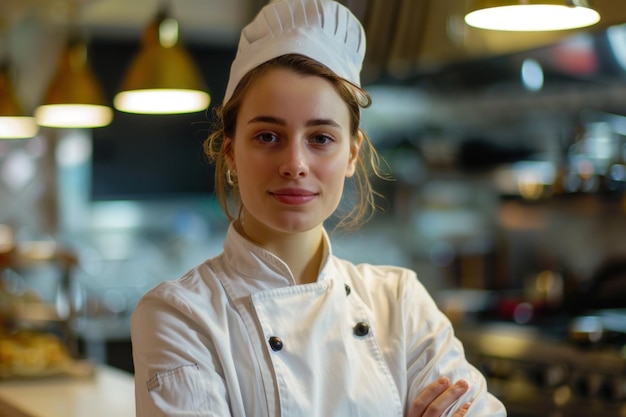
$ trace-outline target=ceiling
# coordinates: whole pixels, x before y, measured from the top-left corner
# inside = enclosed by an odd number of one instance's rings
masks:
[[[340,0],[354,11],[364,24],[368,35],[368,51],[365,76],[375,78],[385,71],[400,77],[419,71],[434,71],[447,63],[514,52],[553,43],[574,32],[570,31],[535,33],[517,33],[486,31],[467,27],[463,22],[466,0]],[[89,36],[110,37],[137,37],[159,8],[165,4],[179,21],[187,42],[235,43],[240,30],[264,4],[264,0],[0,0],[0,14],[4,19],[2,24],[10,30],[19,30],[20,26],[39,24],[61,31],[71,25],[79,25]],[[602,16],[601,23],[587,30],[597,31],[613,25],[626,22],[626,2],[619,0],[595,0],[593,4]]]

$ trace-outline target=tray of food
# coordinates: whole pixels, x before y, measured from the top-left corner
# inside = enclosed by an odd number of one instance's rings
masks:
[[[20,330],[14,331],[0,330],[0,379],[31,378],[38,378],[56,376],[88,377],[94,375],[94,368],[91,363],[73,358],[64,344],[55,334],[32,330]]]

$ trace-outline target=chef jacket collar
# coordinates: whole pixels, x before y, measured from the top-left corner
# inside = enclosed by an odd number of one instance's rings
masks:
[[[244,237],[231,223],[228,229],[224,245],[224,256],[230,268],[236,273],[246,279],[255,280],[272,281],[276,284],[291,285],[295,285],[295,279],[287,264],[274,254]],[[327,233],[323,228],[323,255],[320,270],[318,277],[318,281],[324,280],[328,276],[330,269],[330,260],[332,252],[330,241]]]

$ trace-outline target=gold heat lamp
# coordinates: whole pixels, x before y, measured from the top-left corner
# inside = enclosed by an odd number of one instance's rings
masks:
[[[472,0],[470,4],[469,12],[465,15],[465,22],[470,26],[483,29],[506,31],[549,31],[573,29],[585,27],[593,25],[600,21],[600,14],[592,8],[588,0]]]
[[[112,122],[113,112],[111,108],[105,104],[104,94],[89,66],[87,58],[87,48],[85,43],[76,37],[72,37],[61,55],[57,71],[50,84],[42,104],[35,111],[36,122],[41,126],[64,128],[86,128],[106,126]]]
[[[183,47],[179,41],[179,26],[176,20],[168,16],[167,11],[160,11],[152,22],[147,26],[142,35],[142,47],[128,69],[120,91],[114,98],[114,105],[118,110],[131,113],[154,114],[167,114],[190,113],[206,110],[210,102],[210,97],[207,92],[200,74],[192,58]]]
[[[0,139],[21,139],[34,137],[38,132],[38,128],[33,117],[26,116],[21,107],[15,93],[10,75],[9,65],[6,63],[0,63]]]

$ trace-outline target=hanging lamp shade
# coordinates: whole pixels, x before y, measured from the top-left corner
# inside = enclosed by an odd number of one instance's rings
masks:
[[[34,137],[38,132],[38,128],[33,117],[28,116],[24,113],[15,93],[10,75],[9,65],[3,62],[0,66],[0,139],[21,139]]]
[[[470,4],[469,12],[465,17],[465,22],[472,27],[484,29],[507,31],[550,31],[580,28],[596,24],[600,19],[599,13],[592,8],[588,0],[472,0]]]
[[[42,104],[35,110],[35,117],[38,124],[42,126],[65,128],[88,128],[105,126],[111,123],[113,116],[113,110],[106,103],[103,92],[90,68],[87,58],[87,47],[83,41],[76,39],[71,39],[62,53],[57,70],[50,84]]]
[[[166,12],[160,11],[155,18],[146,28],[142,36],[142,48],[132,62],[126,74],[120,92],[114,97],[114,105],[118,110],[131,113],[160,114],[190,113],[205,110],[209,105],[210,97],[207,92],[200,74],[192,58],[183,47],[179,41],[179,30],[177,21],[168,16]]]

